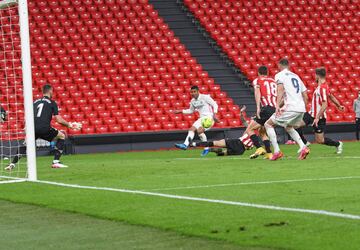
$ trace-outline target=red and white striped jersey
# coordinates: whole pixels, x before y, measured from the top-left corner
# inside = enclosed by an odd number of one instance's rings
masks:
[[[254,80],[253,83],[254,88],[259,88],[260,90],[261,99],[261,104],[262,106],[266,106],[268,105],[274,107],[276,106],[277,89],[277,85],[273,78],[268,77],[264,76],[260,76]]]
[[[247,150],[252,148],[253,147],[253,143],[251,139],[250,140],[250,136],[246,133],[244,133],[239,139],[241,140],[244,145],[245,149]]]
[[[329,94],[330,94],[328,85],[325,83],[324,83],[317,87],[313,93],[313,95],[311,105],[311,110],[310,112],[311,116],[315,118],[317,114],[320,110],[323,102],[327,102]],[[326,109],[323,116],[319,118],[326,118]]]

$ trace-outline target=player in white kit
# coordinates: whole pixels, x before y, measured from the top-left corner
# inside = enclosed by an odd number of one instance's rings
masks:
[[[189,109],[181,110],[177,110],[173,113],[193,114],[196,110],[199,114],[200,118],[194,122],[191,128],[189,129],[188,134],[184,142],[184,143],[175,144],[175,147],[185,150],[188,148],[190,143],[193,139],[195,135],[196,131],[201,141],[207,141],[207,138],[204,132],[208,130],[212,127],[206,128],[206,129],[202,127],[202,119],[209,117],[214,121],[218,121],[216,117],[216,113],[218,112],[218,106],[216,102],[209,96],[211,95],[200,94],[198,86],[192,86],[190,92],[192,98]]]
[[[299,76],[289,70],[289,61],[285,58],[280,60],[278,65],[280,70],[280,72],[275,75],[275,81],[277,84],[277,94],[276,113],[274,114],[266,121],[265,126],[267,133],[274,148],[274,152],[273,157],[269,160],[276,160],[283,157],[283,153],[280,151],[274,127],[277,125],[285,128],[287,132],[300,147],[299,159],[302,160],[306,158],[310,151],[302,141],[298,133],[294,128],[301,122],[306,111],[307,97],[306,88]],[[282,102],[285,104],[281,107]]]

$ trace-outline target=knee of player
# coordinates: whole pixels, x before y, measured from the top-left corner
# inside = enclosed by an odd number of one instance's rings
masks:
[[[189,128],[189,131],[196,132],[198,130],[193,126]]]
[[[273,126],[270,121],[267,121],[264,125],[265,128],[273,128]]]
[[[198,135],[203,134],[205,131],[202,127],[198,129],[197,130]]]
[[[295,129],[292,127],[287,127],[285,128],[286,132],[290,133],[288,132],[290,132]]]

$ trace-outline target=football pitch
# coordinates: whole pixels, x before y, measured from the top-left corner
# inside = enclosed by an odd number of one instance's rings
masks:
[[[71,167],[67,169],[50,169],[51,157],[38,157],[38,183],[25,182],[0,185],[0,204],[3,209],[0,221],[0,245],[6,249],[360,249],[360,142],[346,142],[343,155],[335,155],[335,148],[319,145],[311,145],[311,153],[306,161],[299,161],[296,156],[297,146],[282,146],[286,158],[275,162],[261,159],[250,160],[249,155],[254,151],[248,151],[242,156],[217,157],[212,155],[201,157],[200,150],[140,152],[63,156],[63,162]]]

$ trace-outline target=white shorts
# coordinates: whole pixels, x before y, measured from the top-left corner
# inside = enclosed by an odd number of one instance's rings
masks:
[[[269,118],[277,125],[285,128],[286,127],[291,126],[291,127],[299,125],[302,122],[304,114],[303,112],[296,112],[288,111],[284,111],[278,116],[277,117],[275,113]]]
[[[201,127],[206,131],[210,130],[212,126],[208,128],[203,128],[202,125],[202,119],[205,117],[201,117],[203,118],[200,118],[194,122],[192,126],[196,128],[197,129],[199,129]],[[212,118],[211,116],[210,118]]]

